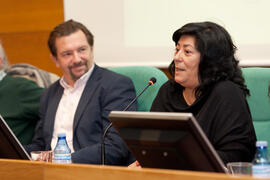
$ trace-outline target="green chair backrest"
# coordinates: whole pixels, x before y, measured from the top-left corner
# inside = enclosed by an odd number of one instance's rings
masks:
[[[268,95],[268,88],[270,80],[270,68],[254,67],[248,67],[246,68],[242,68],[243,75],[245,79],[245,82],[250,91],[250,95],[247,99],[250,108],[254,126],[258,140],[264,140],[268,141],[269,146],[270,144],[270,98]]]
[[[137,100],[138,104],[138,111],[150,111],[151,106],[154,99],[155,98],[160,87],[162,85],[168,80],[167,76],[162,71],[157,68],[148,66],[125,66],[121,67],[112,67],[108,69],[110,70],[120,74],[124,75],[128,77],[132,80],[135,87],[136,93],[137,96],[147,85],[149,80],[153,77],[155,77],[157,81],[154,85],[149,87]]]

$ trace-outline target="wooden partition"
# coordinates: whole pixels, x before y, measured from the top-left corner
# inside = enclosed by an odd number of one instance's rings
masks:
[[[13,160],[0,159],[0,179],[3,180],[39,180],[44,179],[44,163],[37,162],[33,163],[29,161]]]
[[[20,63],[29,63],[47,71],[53,72],[57,74],[61,74],[59,70],[50,59],[49,55],[49,51],[47,47],[47,41],[50,31],[58,24],[64,21],[63,0],[1,0],[0,9],[0,22],[1,26],[0,31],[0,38],[4,47],[8,57],[11,64]]]
[[[249,177],[233,177],[229,175],[216,173],[208,173],[189,171],[166,170],[156,169],[132,169],[125,167],[106,166],[90,165],[73,164],[69,165],[26,161],[24,160],[12,160],[0,159],[0,178],[4,180],[19,180],[17,179],[24,180],[82,180],[86,179],[93,180],[155,180],[233,180],[254,179]]]

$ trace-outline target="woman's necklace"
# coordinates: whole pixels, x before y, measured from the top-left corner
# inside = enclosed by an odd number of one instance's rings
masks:
[[[194,93],[193,89],[192,91],[183,90],[183,93],[182,93],[185,100],[188,105],[190,106],[194,103],[196,99]]]

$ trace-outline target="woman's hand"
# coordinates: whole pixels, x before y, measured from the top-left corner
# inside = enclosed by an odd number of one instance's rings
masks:
[[[138,161],[136,159],[136,161],[129,165],[128,168],[141,168],[141,167]]]

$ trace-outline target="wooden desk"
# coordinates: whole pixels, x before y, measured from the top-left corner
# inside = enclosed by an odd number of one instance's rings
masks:
[[[104,166],[92,165],[72,164],[70,165],[38,162],[27,161],[21,160],[10,160],[0,159],[0,176],[1,180],[39,180],[37,179],[46,180],[82,180],[86,179],[93,180],[155,180],[233,180],[254,179],[247,177],[232,177],[228,175],[224,174],[212,173],[208,173],[188,171],[167,170],[151,169],[146,168],[140,169],[131,169],[126,167]]]

